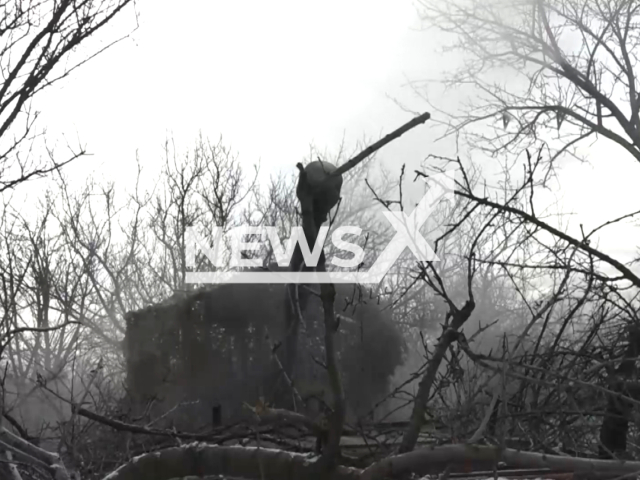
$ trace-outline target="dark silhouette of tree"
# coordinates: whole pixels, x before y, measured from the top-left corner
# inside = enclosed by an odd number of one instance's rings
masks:
[[[455,0],[448,2],[420,0],[422,18],[428,26],[452,34],[454,39],[447,49],[461,52],[465,59],[464,67],[445,74],[445,83],[451,86],[465,85],[471,87],[469,106],[456,113],[444,112],[449,133],[460,132],[473,146],[493,154],[504,153],[516,154],[544,140],[551,151],[550,162],[566,153],[575,154],[577,146],[585,141],[606,138],[640,161],[640,111],[637,50],[640,40],[640,6],[632,0],[622,0],[583,2],[576,0]],[[491,128],[479,128],[481,123],[492,119],[497,123]]]
[[[47,149],[49,159],[43,162],[33,151],[34,141],[44,133],[35,131],[38,112],[33,110],[32,102],[40,92],[68,76],[75,70],[122,39],[122,38],[91,49],[88,54],[78,55],[77,50],[84,45],[134,0],[45,0],[16,0],[2,2],[2,17],[0,21],[0,68],[3,79],[0,89],[0,193],[31,179],[47,175],[85,154],[83,147],[73,151],[64,159],[56,158],[53,151]]]

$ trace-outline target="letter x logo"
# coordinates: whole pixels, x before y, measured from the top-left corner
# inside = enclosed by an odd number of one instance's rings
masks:
[[[454,171],[448,171],[438,175],[437,178],[431,177],[428,183],[428,190],[411,214],[407,215],[403,211],[382,212],[397,232],[394,237],[367,272],[359,272],[359,276],[367,276],[359,280],[363,283],[378,283],[387,274],[406,248],[409,248],[417,260],[421,262],[438,261],[439,259],[420,231],[439,201],[444,199],[452,200],[455,183]]]

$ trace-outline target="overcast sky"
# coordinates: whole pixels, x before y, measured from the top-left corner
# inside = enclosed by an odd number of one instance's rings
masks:
[[[128,168],[138,148],[144,162],[159,161],[158,150],[168,132],[182,142],[191,144],[200,130],[215,140],[221,135],[247,165],[260,161],[265,169],[292,168],[307,153],[312,142],[321,148],[336,149],[345,134],[348,146],[366,136],[375,138],[411,118],[390,100],[411,93],[401,87],[408,77],[418,77],[421,72],[429,72],[429,43],[422,32],[414,30],[420,24],[411,0],[364,0],[309,2],[275,0],[271,2],[192,0],[181,3],[153,0],[139,2],[140,28],[129,39],[81,69],[60,88],[50,90],[42,104],[44,122],[59,133],[78,134],[96,156],[82,165],[88,168],[102,168],[105,173],[122,173],[121,167]],[[429,134],[424,127],[409,140],[410,145]],[[412,154],[424,157],[424,147]],[[426,108],[414,102],[413,108]],[[386,153],[403,151],[398,147]]]
[[[138,0],[139,28],[132,36],[86,65],[38,99],[42,124],[48,127],[49,138],[80,138],[93,155],[66,169],[79,182],[90,172],[124,184],[135,176],[134,162],[137,149],[143,163],[151,168],[161,162],[161,146],[167,135],[173,135],[181,146],[191,146],[199,131],[216,141],[221,135],[247,168],[260,161],[264,179],[278,170],[289,171],[309,152],[309,144],[335,152],[344,136],[348,149],[364,138],[375,139],[404,123],[412,116],[393,103],[395,98],[417,112],[428,108],[406,85],[407,81],[437,77],[440,71],[458,66],[459,58],[438,54],[438,36],[420,30],[419,18],[411,0],[331,0],[317,3],[297,0],[258,1],[204,0],[173,1]],[[577,221],[592,227],[614,211],[625,213],[637,207],[638,164],[608,144],[597,144],[590,151],[595,167],[571,166],[564,169],[561,195],[568,208],[578,212]],[[455,146],[451,139],[434,145],[434,128],[426,123],[382,150],[380,160],[399,171],[401,163],[417,164],[430,153],[456,156]],[[130,29],[134,19],[130,11],[101,35],[106,36]],[[637,242],[625,242],[628,252]],[[624,230],[626,236],[638,231]]]

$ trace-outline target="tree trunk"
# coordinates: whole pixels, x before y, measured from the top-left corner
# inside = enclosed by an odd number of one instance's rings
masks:
[[[627,437],[630,419],[633,406],[630,402],[610,394],[607,401],[607,406],[600,431],[599,457],[604,458],[625,457],[627,448]],[[616,370],[610,382],[610,389],[618,393],[631,396],[624,385],[626,381],[632,380],[636,375],[636,359],[640,351],[640,326],[632,325],[629,329],[629,343],[622,362]]]

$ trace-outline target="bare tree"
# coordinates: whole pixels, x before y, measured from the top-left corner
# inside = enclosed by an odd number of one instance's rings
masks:
[[[43,176],[85,154],[84,148],[72,149],[65,159],[59,159],[52,150],[47,149],[49,158],[46,162],[40,159],[34,150],[35,142],[43,133],[36,131],[37,111],[33,110],[32,102],[41,91],[63,79],[80,66],[122,39],[118,39],[98,47],[92,47],[88,54],[81,56],[76,52],[80,46],[89,45],[89,39],[109,23],[134,0],[80,0],[49,0],[45,1],[27,0],[2,2],[2,18],[0,22],[0,65],[3,81],[0,91],[0,192],[11,189],[30,179]]]
[[[542,324],[535,328],[538,336],[529,360],[545,369],[561,356],[570,352],[597,352],[610,358],[613,365],[604,379],[572,369],[581,362],[576,359],[568,363],[564,375],[576,375],[583,384],[597,389],[606,384],[608,404],[599,439],[601,455],[626,455],[626,442],[613,442],[613,437],[626,438],[631,408],[637,394],[622,385],[636,379],[637,371],[633,358],[640,278],[634,266],[595,245],[604,227],[635,220],[638,214],[637,207],[588,231],[581,226],[569,234],[560,217],[543,216],[538,194],[543,188],[551,189],[555,165],[567,154],[589,159],[583,147],[596,140],[607,143],[616,151],[640,161],[639,97],[637,45],[640,40],[640,9],[636,2],[624,0],[581,2],[570,0],[525,0],[517,2],[461,0],[443,3],[430,0],[421,0],[425,25],[450,35],[452,43],[448,48],[462,52],[465,60],[464,67],[445,75],[445,85],[467,89],[471,100],[456,111],[442,112],[447,134],[459,134],[470,146],[505,160],[504,173],[508,189],[485,188],[484,192],[461,181],[456,194],[483,208],[488,208],[519,223],[547,254],[521,250],[519,255],[503,263],[504,269],[514,276],[518,269],[566,273],[563,290],[551,305],[543,296],[536,304],[546,305]],[[516,186],[511,181],[514,177],[509,173],[525,148],[524,173]],[[622,339],[629,344],[627,351],[615,347]],[[560,328],[552,328],[554,318],[560,318]],[[540,387],[536,387],[535,400],[540,400]],[[614,400],[622,392],[630,398]],[[536,360],[543,350],[547,360]],[[534,149],[541,153],[534,157],[528,153]],[[615,435],[608,430],[617,422]],[[546,398],[559,398],[555,392]],[[538,381],[545,376],[538,370]],[[577,328],[571,336],[567,330]]]
[[[149,220],[149,227],[152,237],[146,252],[154,269],[154,274],[159,282],[164,285],[173,293],[185,292],[189,286],[185,284],[186,264],[185,232],[187,227],[196,227],[206,239],[210,239],[215,225],[227,230],[233,226],[237,209],[254,191],[259,170],[255,168],[253,178],[246,184],[245,173],[236,155],[220,140],[215,143],[201,135],[196,141],[193,148],[185,154],[178,152],[172,140],[165,143],[164,162],[162,173],[164,188],[156,192]]]
[[[633,0],[593,1],[587,3],[575,0],[456,0],[449,2],[420,0],[425,26],[451,34],[452,40],[446,51],[459,51],[465,60],[463,68],[445,74],[445,83],[451,87],[469,87],[469,100],[458,112],[444,111],[447,133],[459,132],[474,146],[492,154],[503,153],[518,154],[542,141],[546,143],[550,152],[550,163],[565,153],[578,154],[576,148],[585,141],[603,138],[619,146],[640,162],[640,113],[637,49],[640,41],[640,7]]]

